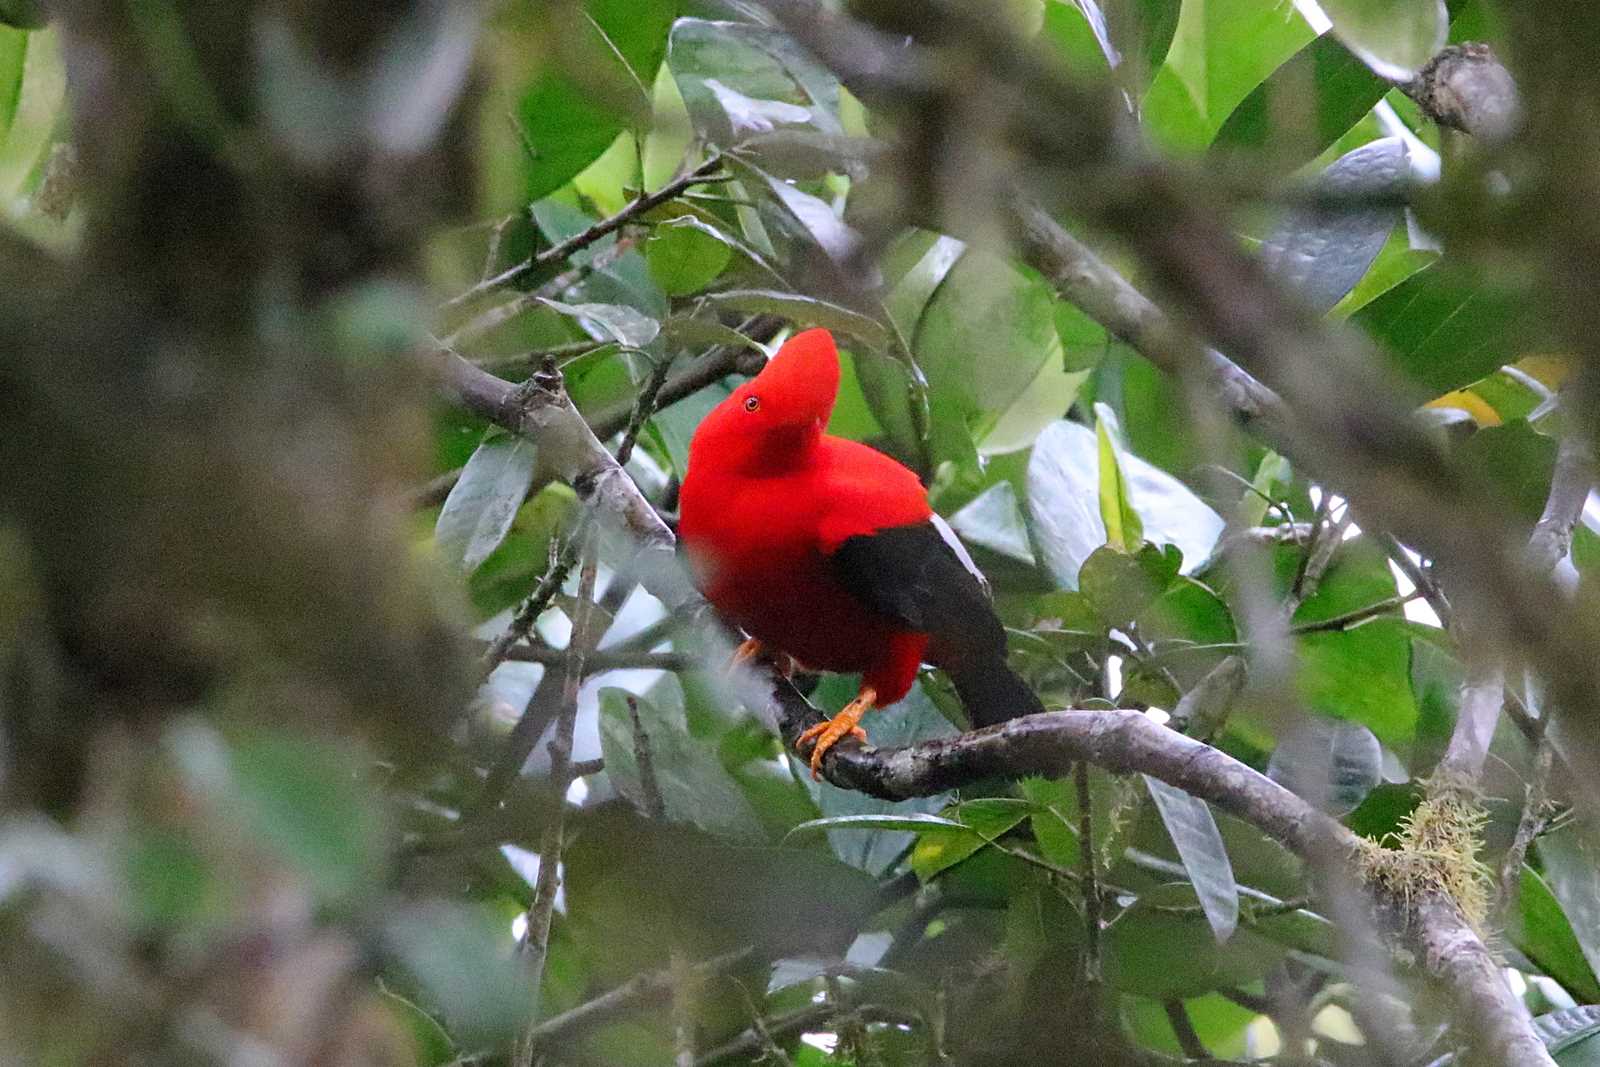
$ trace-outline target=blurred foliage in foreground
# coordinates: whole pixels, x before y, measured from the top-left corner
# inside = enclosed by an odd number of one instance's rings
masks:
[[[203,501],[144,540],[193,571],[226,541],[227,594],[183,596],[183,636],[214,673],[64,729],[54,711],[93,699],[75,672],[96,649],[61,649],[56,552],[0,524],[0,1058],[17,1063],[501,1063],[520,1039],[537,1063],[926,1064],[1155,1053],[1366,1064],[1357,983],[1299,861],[1252,829],[1159,782],[1087,773],[890,804],[812,782],[721,679],[719,657],[601,558],[599,652],[577,698],[574,788],[554,797],[541,744],[494,812],[475,805],[516,719],[552,712],[578,579],[540,615],[526,651],[493,671],[465,714],[422,698],[413,679],[442,677],[407,650],[437,646],[409,614],[424,600],[462,636],[491,638],[536,585],[577,518],[576,495],[541,466],[539,449],[441,404],[401,425],[432,435],[426,466],[383,455],[390,438],[295,421],[251,433],[267,503],[231,486],[245,466],[216,467],[220,536]],[[247,383],[261,397],[314,361],[346,357],[316,388],[368,390],[337,418],[375,417],[384,364],[431,329],[472,359],[518,381],[553,353],[577,407],[597,423],[628,409],[660,360],[680,367],[760,314],[833,328],[847,352],[832,432],[869,442],[912,465],[991,578],[1017,662],[1050,706],[1142,708],[1164,715],[1229,655],[1258,653],[1251,622],[1288,599],[1289,674],[1247,688],[1209,739],[1379,842],[1401,831],[1450,735],[1464,671],[1457,647],[1381,540],[1344,523],[1343,505],[1257,441],[1217,437],[1172,381],[1068,302],[1006,247],[925,230],[873,231],[901,176],[865,140],[894,132],[786,36],[732,0],[603,0],[547,5],[500,3],[475,37],[470,13],[397,21],[360,106],[297,32],[340,48],[338,30],[260,20],[251,83],[206,63],[205,19],[150,2],[139,43],[169,75],[182,137],[294,163],[321,181],[340,167],[341,141],[410,120],[383,151],[440,138],[473,162],[469,226],[429,213],[420,262],[401,246],[414,204],[383,169],[383,152],[320,210],[358,216],[370,270],[329,283],[351,246],[307,242],[300,297],[266,266],[226,333],[151,303],[147,330],[221,351],[227,338],[296,353]],[[1273,0],[1015,0],[1003,17],[1079,77],[1117,82],[1152,145],[1186,163],[1325,184],[1438,172],[1438,133],[1378,72],[1414,67],[1441,43],[1421,4],[1326,4],[1334,31]],[[1518,283],[1445,256],[1410,213],[1391,206],[1328,217],[1253,205],[1238,226],[1318,308],[1367,332],[1431,413],[1442,441],[1483,470],[1485,503],[1539,515],[1556,458],[1552,393],[1567,373]],[[108,204],[151,213],[139,226],[204,227],[153,202],[94,195],[101,174],[76,168],[60,29],[36,25],[32,4],[1,1],[0,206],[13,229],[69,261],[117,228],[92,217]],[[1487,924],[1560,1064],[1600,1064],[1600,875],[1584,825],[1553,810]],[[1536,774],[1539,690],[1529,684],[1493,739],[1479,858],[1498,872]],[[731,387],[724,378],[665,406],[646,421],[628,471],[668,513],[696,422]],[[866,721],[879,746],[948,736],[963,724],[945,680],[930,674],[898,705]],[[566,844],[547,957],[536,974],[519,945],[539,879],[538,841],[563,802]],[[480,286],[716,157],[704,179],[571,256]],[[401,485],[433,474],[454,486],[400,521],[416,557],[362,568],[367,523],[393,522]],[[1400,966],[1388,995],[1415,1008],[1399,1041],[1421,1061],[1451,1052],[1440,1003]],[[159,439],[198,486],[233,424],[199,415]],[[327,454],[343,449],[391,477],[372,513],[336,510],[360,478],[318,480]],[[467,118],[448,130],[413,114],[456,54]],[[829,266],[866,234],[883,244],[876,289],[849,293]],[[290,500],[320,540],[250,568],[276,537]],[[1451,3],[1450,39],[1498,39],[1489,6]],[[1564,574],[1589,582],[1600,540],[1582,525]],[[78,494],[110,447],[102,441],[48,489]],[[811,698],[832,712],[855,691],[849,679],[822,678]],[[1307,559],[1321,539],[1341,537],[1318,581],[1305,582]],[[1085,879],[1100,887],[1103,930],[1086,936]],[[467,293],[430,324],[417,292]],[[584,1014],[603,993],[643,977],[636,997]],[[998,232],[996,204],[973,202],[974,232]],[[232,193],[259,212],[275,201],[246,181]],[[125,489],[162,500],[162,480]]]

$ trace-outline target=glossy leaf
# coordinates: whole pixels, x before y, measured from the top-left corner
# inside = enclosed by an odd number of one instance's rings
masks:
[[[1138,900],[1109,926],[1103,939],[1105,978],[1116,990],[1162,999],[1198,996],[1216,989],[1235,987],[1261,977],[1285,956],[1285,949],[1262,936],[1255,927],[1240,927],[1226,945],[1219,945],[1200,907],[1194,889],[1187,885],[1165,885],[1141,893]],[[1279,918],[1267,922],[1283,926]]]
[[[1185,0],[1167,56],[1141,103],[1145,126],[1160,145],[1179,151],[1200,151],[1208,145],[1234,108],[1281,64],[1316,36],[1303,19],[1288,5],[1258,3],[1253,0]]]
[[[1079,567],[1106,540],[1105,527],[1095,507],[1099,489],[1099,456],[1096,432],[1079,424],[1057,420],[1038,436],[1031,454],[1027,474],[1030,515],[1046,564],[1063,588],[1077,589]],[[1223,526],[1221,518],[1175,478],[1128,453],[1123,470],[1129,498],[1142,520],[1145,539],[1158,545],[1173,545],[1182,552],[1184,573],[1194,570],[1209,557]]]
[[[1563,909],[1591,970],[1600,973],[1600,847],[1594,842],[1592,826],[1579,820],[1540,836],[1537,844],[1538,852],[1550,890]]]
[[[1106,405],[1097,404],[1095,408],[1099,467],[1099,504],[1101,519],[1107,530],[1107,546],[1122,552],[1132,553],[1143,539],[1142,523],[1131,502],[1122,469],[1121,455],[1125,451],[1115,415]]]
[[[1383,248],[1401,213],[1396,201],[1410,180],[1406,144],[1398,138],[1388,138],[1351,150],[1323,171],[1311,188],[1311,195],[1332,200],[1335,206],[1292,211],[1263,243],[1262,255],[1268,270],[1275,274],[1318,314],[1330,310],[1361,280]],[[1367,199],[1380,201],[1372,206],[1360,206]]]
[[[912,853],[911,863],[918,876],[925,882],[942,872],[970,857],[990,842],[1009,832],[1032,813],[1032,806],[1024,801],[1007,798],[986,798],[960,804],[946,810],[945,815],[962,823],[963,830],[937,829],[922,833]]]
[[[1171,839],[1179,854],[1217,941],[1225,944],[1233,934],[1239,918],[1239,891],[1228,855],[1210,808],[1204,801],[1149,775],[1144,775],[1145,784]]]
[[[941,714],[921,684],[915,684],[903,699],[868,716],[864,723],[874,746],[903,746],[956,735],[956,728]],[[928,827],[883,826],[873,832],[833,830],[827,834],[831,847],[840,859],[875,876],[882,875],[915,841],[915,832]],[[920,821],[945,807],[949,797],[944,794],[889,802],[854,790],[843,790],[824,780],[817,789],[817,804],[826,817],[890,818],[905,817]],[[837,677],[826,680],[812,697],[824,708],[835,711],[855,695],[855,686],[849,678]]]
[[[726,146],[785,127],[800,126],[834,134],[843,132],[838,119],[839,93],[837,80],[783,33],[748,23],[682,18],[673,26],[669,63],[695,128],[713,143]]]
[[[1526,864],[1522,869],[1515,905],[1507,911],[1505,936],[1518,950],[1547,975],[1557,981],[1581,1003],[1600,1003],[1600,985],[1567,917],[1544,879]]]
[[[651,275],[666,293],[674,297],[700,292],[726,268],[732,257],[732,251],[727,242],[690,215],[657,226],[646,246],[646,256]]]
[[[1548,331],[1534,315],[1534,304],[1526,294],[1495,288],[1470,275],[1437,264],[1416,273],[1366,305],[1350,319],[1377,340],[1396,368],[1430,398],[1470,383],[1544,345]]]
[[[671,0],[587,0],[570,11],[541,11],[509,17],[507,22],[525,26],[528,53],[546,58],[516,101],[516,115],[523,137],[533,152],[523,161],[522,195],[528,202],[549,195],[606,151],[623,127],[628,113],[649,106],[648,88],[664,55],[675,5]],[[557,32],[563,41],[563,53],[556,57],[536,45]]]
[[[917,323],[913,343],[914,354],[929,382],[935,419],[950,419],[967,429],[980,447],[991,434],[997,434],[989,449],[1001,452],[1031,441],[1040,428],[1063,412],[1077,386],[1066,380],[1060,339],[1054,327],[1054,294],[1043,280],[987,253],[966,250],[937,283]],[[1055,390],[1050,403],[1025,420],[1006,422],[1003,438],[996,433],[1006,413],[1023,403],[1032,389]],[[943,256],[949,247],[936,244],[923,261]],[[923,278],[921,263],[909,278]],[[1051,376],[1041,384],[1041,373]]]
[[[1392,81],[1402,81],[1412,76],[1443,47],[1448,29],[1448,15],[1444,0],[1320,0],[1321,7],[1332,21],[1334,34],[1357,56],[1367,63],[1377,74]]]
[[[691,825],[712,834],[749,842],[764,841],[765,833],[749,803],[706,739],[691,735],[679,682],[669,674],[645,696],[636,696],[618,688],[604,688],[600,694],[600,740],[607,773],[614,786],[640,810],[647,810],[646,786],[636,755],[638,744],[647,744],[656,786],[668,820]],[[636,707],[643,739],[636,738],[629,706],[630,699]]]
[[[630,348],[642,348],[654,340],[660,330],[660,322],[627,305],[594,303],[570,304],[542,297],[541,302],[562,314],[579,319],[597,340],[611,340]]]
[[[839,335],[860,340],[871,350],[882,351],[887,345],[888,337],[884,327],[871,317],[819,298],[771,290],[739,289],[707,294],[703,299],[708,306],[729,308],[747,312],[769,312],[787,317],[807,325],[822,326]]]
[[[446,499],[435,524],[435,547],[441,559],[449,566],[471,574],[498,548],[510,531],[532,483],[536,461],[536,447],[521,436],[500,435],[483,442],[468,461]]]
[[[1268,776],[1330,815],[1343,816],[1356,808],[1381,779],[1382,763],[1381,746],[1371,731],[1358,723],[1329,721],[1316,717],[1307,717],[1287,731],[1274,750],[1267,768]]]

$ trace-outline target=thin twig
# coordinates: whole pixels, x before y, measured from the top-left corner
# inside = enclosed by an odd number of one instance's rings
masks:
[[[1415,590],[1410,594],[1396,596],[1324,619],[1296,624],[1289,629],[1292,634],[1301,635],[1312,633],[1344,630],[1358,623],[1382,616],[1386,616],[1410,602],[1423,596],[1422,590]]]
[[[1503,912],[1517,896],[1520,887],[1521,873],[1529,847],[1549,822],[1548,788],[1554,760],[1554,751],[1547,738],[1540,736],[1536,752],[1532,776],[1526,786],[1523,807],[1513,840],[1503,859],[1499,876],[1498,906]]]
[[[636,1010],[658,1004],[670,995],[677,972],[670,967],[640,974],[612,990],[541,1022],[525,1034],[524,1043],[536,1051],[549,1047],[558,1040],[570,1041],[577,1035]],[[700,981],[728,972],[754,956],[754,946],[745,947],[701,961],[690,969],[691,977]]]
[[[637,241],[632,235],[623,235],[610,247],[599,251],[588,262],[576,265],[553,278],[533,292],[519,294],[499,304],[493,305],[471,319],[441,340],[441,344],[447,347],[457,347],[484,334],[539,304],[541,300],[558,298],[569,288],[577,284],[594,271],[604,269],[633,249]]]
[[[588,673],[595,674],[613,670],[646,669],[684,671],[696,669],[699,665],[694,657],[684,653],[670,652],[634,651],[618,648],[609,648],[595,653],[586,659],[585,668]],[[511,648],[504,658],[508,662],[529,662],[558,667],[566,661],[566,651],[538,643],[524,642]]]
[[[1083,868],[1082,892],[1086,946],[1084,958],[1084,978],[1087,983],[1098,983],[1100,979],[1100,938],[1103,921],[1095,853],[1093,845],[1093,816],[1088,763],[1080,760],[1075,767],[1076,792],[1078,807],[1078,830],[1080,857]]]
[[[624,697],[629,711],[635,761],[640,783],[644,812],[651,819],[660,820],[666,817],[666,807],[655,772],[649,738],[640,716],[637,697],[630,693]]]
[[[537,619],[560,590],[577,559],[579,546],[586,537],[589,521],[587,515],[579,521],[579,528],[567,541],[564,547],[560,546],[559,539],[553,538],[550,543],[550,556],[545,573],[528,597],[519,605],[507,627],[490,642],[481,659],[481,669],[485,676],[510,657],[512,648],[525,640]]]
[[[517,1047],[514,1061],[518,1067],[532,1067],[536,1047],[532,1040],[539,1017],[543,973],[556,895],[560,888],[560,862],[564,844],[565,795],[572,781],[571,755],[579,691],[583,677],[583,658],[600,636],[592,622],[597,565],[593,539],[586,537],[568,663],[563,684],[561,712],[548,748],[550,759],[550,783],[558,801],[540,839],[540,860],[533,902],[527,913],[527,927],[523,942],[532,982],[529,1025]]]
[[[593,244],[643,214],[673,199],[693,185],[725,180],[725,176],[715,173],[722,163],[722,153],[715,153],[702,164],[654,192],[635,199],[614,214],[593,224],[582,231],[493,276],[481,281],[444,303],[442,309],[449,309],[481,294],[508,284],[537,267],[559,262]]]

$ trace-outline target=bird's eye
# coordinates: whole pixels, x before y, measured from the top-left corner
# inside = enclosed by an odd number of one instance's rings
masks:
[[[756,395],[751,395],[746,397],[743,404],[744,408],[747,412],[756,412],[760,407],[760,400]]]

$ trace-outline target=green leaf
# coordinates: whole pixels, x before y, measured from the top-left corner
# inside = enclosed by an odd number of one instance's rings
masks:
[[[361,779],[366,764],[356,752],[333,744],[269,733],[237,745],[233,761],[237,811],[251,830],[306,876],[319,898],[325,902],[347,900],[380,882],[385,859],[386,827],[374,795]]]
[[[838,830],[885,830],[917,833],[932,829],[947,829],[963,834],[972,834],[976,832],[961,822],[930,814],[909,813],[904,815],[872,814],[840,815],[811,820],[798,824],[790,830],[785,839],[809,833]]]
[[[1594,1040],[1600,1033],[1600,1005],[1583,1005],[1537,1017],[1534,1021],[1534,1028],[1560,1067],[1595,1067],[1600,1064],[1600,1041]]]
[[[441,1012],[449,1029],[468,1047],[510,1040],[524,1023],[533,992],[529,974],[516,955],[508,926],[494,908],[436,901],[385,909],[385,943],[428,994],[427,1000]]]
[[[1197,151],[1205,149],[1234,108],[1281,64],[1316,36],[1301,16],[1284,5],[1261,3],[1254,0],[1185,0],[1166,59],[1144,97],[1141,109],[1145,125],[1159,145],[1176,151]]]
[[[1104,939],[1104,977],[1115,989],[1160,999],[1185,998],[1246,984],[1261,977],[1283,958],[1286,950],[1260,934],[1259,925],[1284,925],[1279,916],[1236,930],[1226,945],[1219,945],[1200,908],[1194,889],[1186,884],[1163,885],[1141,893],[1138,900],[1106,928]]]
[[[1538,838],[1537,849],[1550,890],[1563,909],[1591,970],[1600,974],[1600,847],[1595,844],[1593,826],[1580,819],[1557,828]]]
[[[1269,151],[1275,164],[1288,170],[1314,159],[1371,111],[1392,85],[1379,77],[1332,34],[1318,37],[1272,73],[1228,117],[1212,143],[1212,152],[1248,149]]]
[[[1175,579],[1181,562],[1176,549],[1169,547],[1165,551],[1153,545],[1143,545],[1131,554],[1106,545],[1096,550],[1084,563],[1079,574],[1080,590],[1094,606],[1101,619],[1111,626],[1124,626],[1148,607]]]
[[[673,0],[586,0],[571,10],[541,9],[508,17],[522,34],[507,36],[526,50],[521,54],[544,57],[531,82],[517,92],[516,116],[526,143],[521,195],[527,201],[537,200],[558,189],[605,152],[623,128],[627,115],[649,106],[649,89],[663,56],[676,4]],[[552,38],[561,40],[561,54],[554,54],[545,46]]]
[[[660,331],[660,322],[627,305],[594,303],[570,304],[547,298],[540,298],[540,302],[563,314],[579,319],[595,339],[608,339],[630,348],[643,348],[656,338]]]
[[[419,1067],[443,1067],[456,1057],[456,1049],[448,1033],[439,1022],[413,1002],[386,988],[377,990],[381,1002],[395,1017],[411,1036]]]
[[[962,830],[938,829],[923,832],[912,852],[911,867],[924,882],[970,857],[991,841],[999,838],[1032,814],[1032,805],[1025,801],[1008,798],[986,798],[958,804],[946,810],[946,815],[962,824]]]
[[[1361,280],[1383,248],[1400,214],[1397,199],[1409,181],[1409,164],[1405,142],[1396,137],[1372,142],[1346,153],[1321,173],[1311,188],[1313,195],[1333,200],[1335,206],[1292,211],[1264,242],[1261,253],[1267,267],[1319,314],[1330,310]],[[1368,198],[1379,202],[1360,207]]]
[[[702,299],[703,304],[715,308],[728,308],[739,311],[772,313],[809,325],[825,327],[836,333],[855,338],[874,351],[882,351],[889,345],[888,333],[879,322],[861,313],[818,298],[770,290],[740,289],[707,294]]]
[[[1330,815],[1341,817],[1356,809],[1382,778],[1382,747],[1369,729],[1357,723],[1332,721],[1309,715],[1292,726],[1273,751],[1267,770],[1269,777]]]
[[[1078,573],[1085,560],[1106,541],[1105,525],[1091,502],[1099,496],[1099,445],[1095,431],[1074,422],[1058,421],[1048,425],[1035,442],[1027,468],[1028,508],[1044,562],[1064,589],[1078,589]],[[1129,453],[1124,455],[1122,469],[1130,502],[1141,519],[1145,539],[1157,545],[1174,545],[1181,551],[1185,573],[1208,559],[1223,528],[1223,520],[1178,480]]]
[[[1350,319],[1379,342],[1392,365],[1432,397],[1469,384],[1529,352],[1541,350],[1554,340],[1534,309],[1538,306],[1525,292],[1493,285],[1462,268],[1454,268],[1442,261],[1417,272],[1356,312]]]
[[[1035,562],[1026,525],[1011,481],[1001,481],[988,488],[950,517],[950,526],[967,542],[1032,566]]]
[[[839,87],[836,79],[800,49],[788,34],[754,24],[680,18],[672,29],[669,64],[696,130],[714,144],[726,147],[781,127],[800,126],[831,134],[843,133],[839,118]]]
[[[1547,975],[1559,983],[1577,1000],[1584,1003],[1600,1003],[1600,986],[1569,921],[1545,880],[1531,867],[1523,865],[1515,906],[1507,911],[1505,934],[1511,944]]]
[[[1115,415],[1107,405],[1096,403],[1095,408],[1099,466],[1099,503],[1101,519],[1107,529],[1107,546],[1130,554],[1143,539],[1143,531],[1138,512],[1132,506],[1122,471],[1120,430]]]
[[[934,414],[970,431],[973,440],[988,452],[1008,451],[1025,445],[1069,404],[1080,379],[1069,378],[1064,366],[1060,338],[1055,328],[1053,290],[1037,275],[1019,269],[1006,260],[981,251],[966,250],[938,282],[919,319],[912,342],[917,361],[927,377]],[[1027,404],[1025,418],[1007,420],[1006,415],[1024,404],[1033,390],[1045,390],[1050,402],[1043,406]],[[949,246],[936,244],[907,278],[921,284],[928,278],[921,270],[930,257],[942,256]]]
[[[498,435],[483,442],[468,461],[440,511],[434,530],[436,551],[449,567],[471,574],[498,548],[509,532],[532,484],[537,452],[532,442],[518,436]]]
[[[39,29],[47,23],[47,15],[42,4],[35,0],[0,0],[0,26],[13,27],[23,30]]]
[[[66,103],[66,79],[58,37],[54,28],[28,31],[0,26],[0,203],[6,203],[23,192],[57,130]]]
[[[874,744],[881,747],[909,745],[957,734],[955,727],[940,712],[919,681],[898,703],[869,715],[864,723]],[[943,794],[891,802],[852,790],[841,789],[825,781],[818,786],[817,801],[824,816],[901,817],[918,818],[945,807],[949,797]],[[838,858],[875,876],[881,875],[914,843],[914,835],[905,828],[885,827],[879,832],[829,832],[828,839]],[[854,681],[837,675],[824,681],[813,696],[820,706],[834,712],[855,695]]]
[[[1218,943],[1226,943],[1236,930],[1239,913],[1239,892],[1228,855],[1210,808],[1204,801],[1149,775],[1143,775],[1145,782],[1156,808],[1181,859]]]
[[[643,811],[646,803],[645,788],[636,757],[636,742],[629,703],[634,702],[649,752],[657,786],[668,820],[693,825],[712,834],[755,843],[767,839],[759,819],[709,741],[690,734],[680,685],[673,675],[665,675],[646,698],[614,687],[600,690],[600,740],[607,773],[617,790]]]
[[[1321,0],[1321,6],[1333,24],[1333,33],[1380,76],[1393,81],[1404,81],[1412,76],[1444,46],[1446,39],[1449,17],[1443,0]]]
[[[721,274],[732,258],[732,247],[707,224],[691,216],[686,216],[657,225],[646,247],[646,257],[652,277],[669,296],[684,296],[701,291]]]

